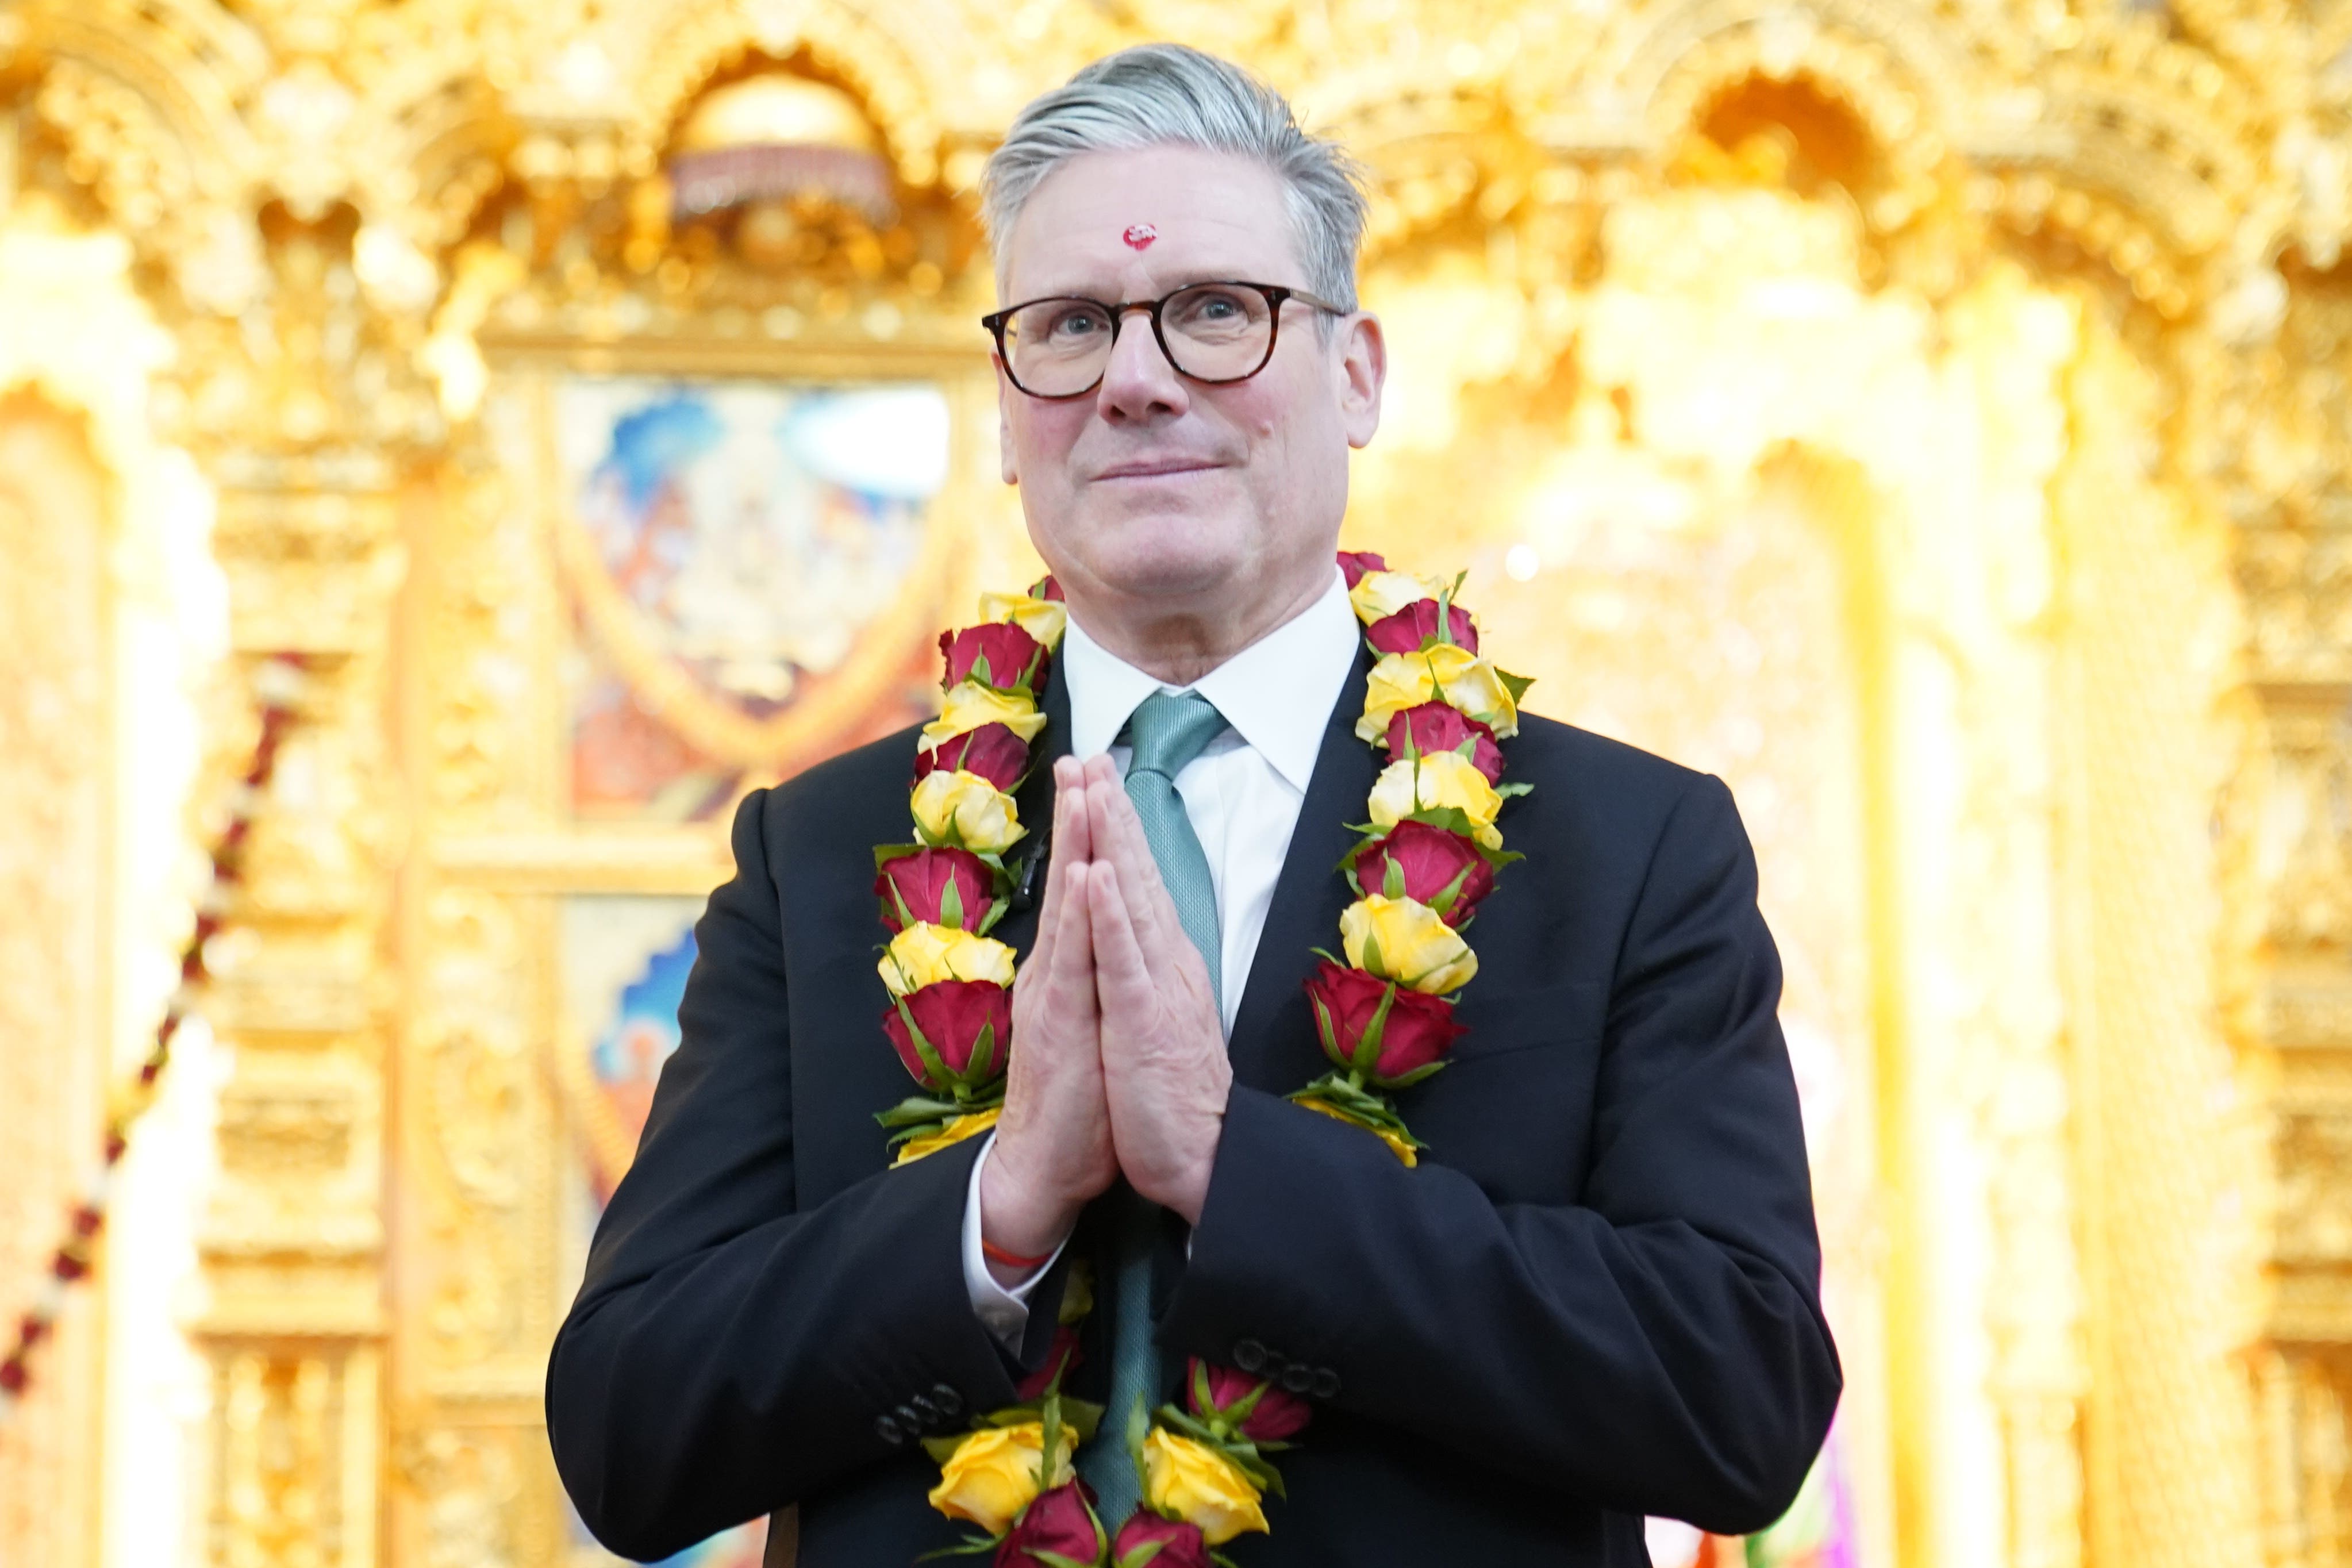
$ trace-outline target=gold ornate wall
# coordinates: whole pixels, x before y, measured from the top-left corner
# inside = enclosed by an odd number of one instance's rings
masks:
[[[124,582],[205,532],[175,523],[200,493],[226,594],[227,658],[185,707],[231,756],[239,683],[262,654],[306,651],[317,678],[257,834],[229,976],[206,1004],[221,1052],[186,1279],[122,1309],[142,1324],[47,1365],[48,1400],[0,1451],[0,1554],[6,1562],[525,1568],[583,1562],[544,1457],[539,1380],[593,1190],[626,1162],[628,1128],[578,1066],[578,910],[615,928],[724,874],[715,805],[908,713],[940,607],[1024,570],[1016,505],[993,481],[992,388],[974,318],[992,297],[969,186],[991,139],[1026,96],[1126,41],[1174,36],[1251,62],[1359,152],[1376,184],[1363,291],[1390,324],[1396,367],[1387,428],[1358,465],[1351,542],[1473,565],[1495,635],[1540,678],[1538,707],[1722,772],[1740,796],[1790,965],[1789,1007],[1851,1391],[1837,1434],[1838,1489],[1863,1561],[1927,1568],[2336,1562],[2352,1542],[2352,520],[2344,516],[2352,338],[2352,11],[2242,5],[1676,0],[1625,5],[850,4],[848,0],[27,0],[0,16],[0,390],[37,389],[38,471],[98,498],[0,572],[8,604],[93,572],[90,616],[32,650],[93,692],[154,668],[153,645],[106,649],[94,531],[115,526]],[[594,570],[562,478],[581,390],[687,377],[715,385],[920,384],[942,412],[942,468],[887,604],[798,686],[720,700],[665,660],[646,620]],[[694,811],[586,809],[576,694],[598,679],[626,691],[699,793]],[[164,854],[135,762],[60,742],[0,760],[0,796],[118,818],[87,852]],[[0,1016],[48,1019],[44,1037],[137,1032],[140,991],[58,965],[0,977]],[[807,199],[703,203],[766,137],[793,144]],[[106,1049],[11,1066],[58,1126],[95,1097]],[[116,255],[103,289],[9,269],[7,246]],[[175,1324],[201,1359],[187,1398],[142,1409]],[[64,1141],[4,1193],[37,1217],[74,1163]],[[66,940],[70,921],[14,899],[0,933]],[[82,319],[92,348],[152,343],[71,374]],[[184,1478],[159,1491],[123,1475],[131,1452]]]

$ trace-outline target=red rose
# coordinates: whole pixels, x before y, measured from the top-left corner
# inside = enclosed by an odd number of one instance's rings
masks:
[[[1476,903],[1494,889],[1494,871],[1468,837],[1417,820],[1403,820],[1358,855],[1353,866],[1359,886],[1367,893],[1390,893],[1389,867],[1396,867],[1403,895],[1433,908],[1452,926],[1458,928],[1468,920]]]
[[[971,852],[953,847],[926,847],[885,862],[874,883],[883,925],[894,935],[903,929],[899,905],[913,921],[950,925],[974,931],[993,900],[993,877],[988,868]],[[950,888],[955,892],[960,920],[948,920],[946,908]]]
[[[1253,1443],[1281,1441],[1307,1427],[1314,1413],[1312,1405],[1262,1377],[1189,1357],[1184,1385],[1187,1405],[1192,1414],[1207,1421],[1224,1414],[1260,1388],[1264,1390],[1248,1415],[1234,1428]],[[1200,1394],[1204,1373],[1209,1399],[1204,1403]]]
[[[983,1031],[992,1031],[987,1077],[992,1078],[1005,1069],[1011,1029],[1008,991],[992,981],[939,981],[913,991],[883,1014],[883,1026],[910,1074],[936,1093],[948,1093],[966,1075]],[[928,1070],[909,1032],[901,1005],[952,1077],[948,1082],[935,1079]]]
[[[1029,746],[1003,723],[991,723],[950,739],[932,748],[919,748],[916,755],[914,777],[917,781],[940,768],[970,772],[987,780],[998,789],[1010,792],[1029,767]]]
[[[1385,740],[1391,762],[1402,760],[1408,754],[1407,738],[1410,734],[1412,747],[1423,754],[1458,750],[1464,741],[1476,737],[1471,762],[1491,784],[1499,783],[1504,771],[1504,758],[1488,727],[1439,700],[1392,713]]]
[[[1062,589],[1055,576],[1049,574],[1029,586],[1026,592],[1030,597],[1054,602],[1062,602],[1066,599]]]
[[[1423,598],[1368,626],[1365,636],[1373,647],[1382,653],[1413,653],[1438,640],[1437,600]],[[1480,646],[1472,616],[1459,606],[1448,605],[1446,621],[1454,643],[1475,654]]]
[[[1364,971],[1326,961],[1305,985],[1316,1006],[1318,1028],[1326,1054],[1342,1068],[1353,1068],[1354,1055],[1386,996],[1393,995],[1377,1043],[1374,1064],[1367,1076],[1381,1088],[1443,1058],[1465,1028],[1454,1022],[1451,1003],[1385,981]]]
[[[1062,1324],[1057,1326],[1043,1364],[1016,1385],[1017,1398],[1024,1403],[1042,1399],[1057,1373],[1065,1375],[1083,1362],[1081,1335],[1074,1325]]]
[[[997,1568],[1047,1568],[1048,1560],[1036,1554],[1047,1552],[1090,1568],[1103,1562],[1107,1543],[1103,1531],[1092,1514],[1083,1481],[1074,1481],[1042,1493],[1033,1500],[999,1544],[993,1561]]]
[[[1111,1544],[1109,1560],[1113,1568],[1213,1568],[1209,1549],[1198,1527],[1187,1521],[1169,1520],[1141,1509],[1127,1521]]]
[[[1368,552],[1339,552],[1336,558],[1344,575],[1347,587],[1351,591],[1367,573],[1388,570],[1387,564],[1381,554]]]
[[[940,647],[945,661],[943,687],[951,688],[974,674],[977,663],[983,658],[988,665],[985,683],[1005,690],[1018,687],[1034,692],[1042,689],[1051,661],[1045,650],[1024,628],[1012,623],[990,623],[940,634]]]

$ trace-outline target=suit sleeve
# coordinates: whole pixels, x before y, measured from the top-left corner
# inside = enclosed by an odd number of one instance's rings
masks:
[[[764,791],[746,799],[733,827],[737,875],[713,895],[696,929],[698,953],[679,1012],[681,1044],[663,1070],[637,1156],[599,1224],[582,1289],[553,1345],[547,1383],[548,1427],[559,1471],[584,1523],[612,1551],[640,1561],[664,1558],[719,1530],[784,1506],[857,1468],[904,1454],[910,1432],[894,1445],[877,1422],[918,1394],[978,1412],[1013,1402],[1013,1377],[968,1300],[961,1262],[961,1225],[976,1140],[873,1176],[804,1211],[795,1191],[785,973],[778,891],[768,870],[762,816],[777,806]]]
[[[1235,1089],[1192,1257],[1163,1320],[1162,1342],[1225,1363],[1245,1341],[1338,1375],[1337,1409],[1414,1430],[1494,1470],[1616,1510],[1680,1518],[1722,1534],[1756,1531],[1786,1510],[1825,1436],[1842,1378],[1818,1300],[1819,1255],[1795,1088],[1777,1021],[1778,957],[1757,909],[1755,863],[1727,788],[1704,777],[1674,805],[1649,862],[1614,974],[1596,1089],[1591,1163],[1579,1205],[1496,1204],[1469,1176],[1430,1161],[1408,1171],[1374,1138],[1256,1090]]]

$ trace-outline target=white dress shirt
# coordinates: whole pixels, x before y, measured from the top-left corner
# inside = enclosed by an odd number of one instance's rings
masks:
[[[1229,1037],[1328,719],[1356,660],[1360,634],[1342,575],[1335,565],[1329,589],[1306,610],[1186,688],[1171,688],[1108,652],[1071,616],[1052,678],[1064,682],[1070,707],[1070,752],[1081,760],[1107,752],[1124,776],[1130,748],[1114,742],[1141,702],[1157,690],[1194,690],[1213,703],[1229,725],[1173,781],[1210,867],[1220,920],[1223,1027]],[[962,1260],[968,1292],[981,1320],[1008,1350],[1019,1344],[1027,1322],[1027,1295],[1053,1261],[1009,1290],[990,1275],[981,1244],[980,1181],[993,1143],[992,1132],[972,1169],[962,1229]]]

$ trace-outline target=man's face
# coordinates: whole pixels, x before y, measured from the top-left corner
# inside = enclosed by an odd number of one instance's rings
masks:
[[[1101,383],[1091,394],[1055,402],[1027,396],[999,372],[1004,479],[1019,485],[1033,543],[1075,600],[1114,613],[1143,600],[1173,612],[1297,593],[1328,573],[1346,501],[1349,447],[1365,445],[1376,428],[1384,354],[1376,321],[1361,314],[1318,332],[1316,309],[1293,300],[1282,307],[1272,360],[1250,380],[1209,385],[1180,376],[1163,355],[1143,312],[1125,316]],[[1192,282],[1229,279],[1307,288],[1278,176],[1241,156],[1170,146],[1082,155],[1060,166],[1028,199],[1008,241],[1004,303],[1065,294],[1110,302],[1153,300]]]

